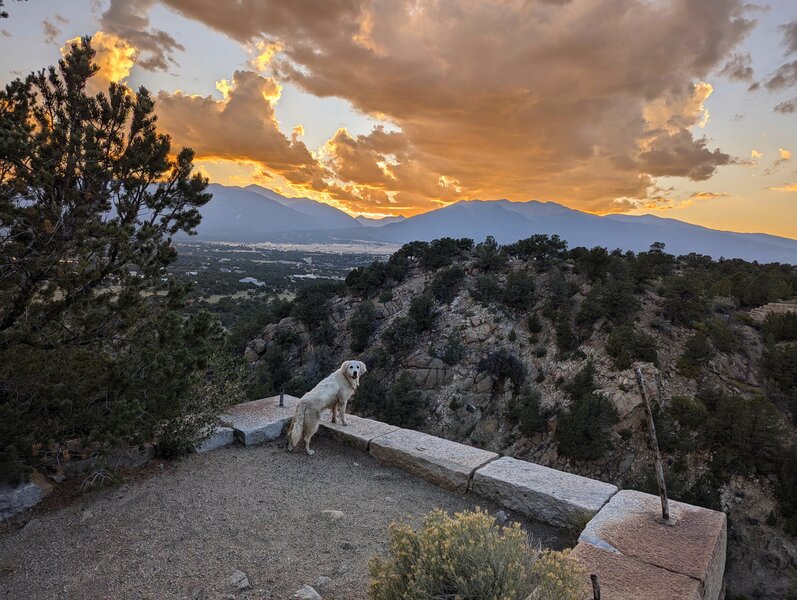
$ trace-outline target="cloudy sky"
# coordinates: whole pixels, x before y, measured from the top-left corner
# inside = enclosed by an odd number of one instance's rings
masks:
[[[759,5],[738,0],[242,0],[227,3],[214,0],[6,0],[9,18],[0,21],[0,79],[3,83],[57,61],[64,46],[77,36],[92,35],[102,69],[93,86],[98,90],[112,78],[156,92],[159,122],[177,144],[195,149],[199,166],[213,181],[233,185],[260,184],[290,196],[307,196],[328,202],[357,215],[417,214],[462,199],[543,200],[597,213],[651,213],[721,229],[763,232],[797,238],[797,139],[797,1],[778,0]]]

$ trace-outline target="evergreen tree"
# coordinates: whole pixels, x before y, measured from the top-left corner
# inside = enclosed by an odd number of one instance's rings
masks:
[[[219,331],[216,322],[205,312],[185,319],[177,312],[188,289],[164,278],[165,267],[177,258],[172,237],[179,232],[191,233],[201,219],[197,208],[210,200],[205,179],[192,173],[193,151],[184,148],[173,156],[169,137],[156,131],[153,99],[145,88],[135,93],[113,82],[106,94],[86,95],[86,83],[98,71],[89,37],[72,46],[58,65],[10,83],[0,94],[0,389],[0,437],[6,445],[0,457],[1,476],[13,477],[20,464],[14,456],[31,457],[34,444],[48,445],[74,438],[106,444],[138,443],[163,430],[164,421],[182,416],[192,374],[205,366]]]

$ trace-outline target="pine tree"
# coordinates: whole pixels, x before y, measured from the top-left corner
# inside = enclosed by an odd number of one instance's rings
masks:
[[[198,208],[210,200],[205,179],[193,173],[193,151],[184,148],[173,156],[169,137],[156,131],[153,99],[144,87],[134,93],[123,85],[111,83],[107,94],[87,95],[86,84],[97,71],[90,38],[83,38],[53,67],[11,82],[0,95],[0,438],[10,447],[0,450],[0,478],[15,471],[3,457],[31,456],[31,444],[49,445],[73,438],[110,444],[141,442],[156,433],[166,419],[179,417],[192,373],[204,366],[219,328],[206,313],[185,319],[178,312],[187,289],[165,277],[165,268],[177,258],[172,238],[179,232],[191,233],[200,221]]]

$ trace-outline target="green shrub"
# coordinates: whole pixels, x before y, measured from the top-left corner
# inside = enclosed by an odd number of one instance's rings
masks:
[[[431,294],[425,293],[412,299],[408,313],[416,332],[423,332],[432,329],[437,315],[434,305],[434,300]]]
[[[353,399],[354,407],[359,414],[375,418],[384,422],[404,428],[414,428],[420,426],[425,418],[426,404],[422,395],[416,388],[414,380],[407,373],[403,373],[390,388],[386,388],[373,377],[364,378]]]
[[[476,264],[480,270],[487,272],[498,272],[503,267],[507,260],[507,256],[500,248],[495,239],[491,236],[487,236],[484,242],[477,244],[475,248]]]
[[[591,328],[600,318],[605,318],[614,323],[626,321],[638,311],[640,306],[633,293],[630,281],[612,279],[605,284],[595,283],[585,298],[576,317],[576,323],[582,328]]]
[[[500,349],[492,352],[478,363],[477,368],[477,372],[485,372],[493,378],[494,382],[502,382],[507,379],[511,380],[518,391],[526,379],[526,369],[522,362],[512,353],[504,349]]]
[[[698,376],[702,369],[715,354],[714,350],[707,336],[701,332],[697,332],[687,340],[683,352],[677,362],[677,367],[682,374],[688,377],[694,378]]]
[[[707,408],[699,399],[686,396],[677,395],[672,397],[670,404],[670,411],[674,419],[683,426],[693,431],[699,431],[705,424],[709,416]]]
[[[774,401],[788,405],[792,413],[793,417],[797,417],[797,343],[792,342],[778,345],[767,344],[762,359],[761,366],[762,374],[768,384],[769,394]]]
[[[597,392],[594,380],[594,365],[590,362],[564,387],[572,402],[568,410],[560,413],[556,431],[559,453],[577,460],[589,460],[601,457],[612,448],[611,438],[609,428],[617,422],[617,415],[615,409],[607,398]]]
[[[501,297],[501,291],[500,286],[496,277],[492,275],[480,275],[476,277],[475,285],[471,292],[473,298],[485,306]]]
[[[542,552],[529,542],[527,535],[517,522],[503,528],[496,525],[494,519],[483,511],[455,513],[452,517],[437,509],[425,516],[420,530],[416,532],[409,525],[394,523],[390,524],[387,557],[373,557],[369,563],[370,576],[369,599],[374,600],[439,600],[456,598],[487,600],[526,600],[537,589],[541,595],[533,596],[549,600],[581,600],[586,573],[563,553]]]
[[[376,322],[377,312],[372,302],[368,301],[363,301],[353,313],[352,317],[349,324],[352,338],[351,343],[351,349],[355,352],[360,352],[367,348],[370,337],[373,333],[376,327]]]
[[[541,396],[540,392],[535,388],[524,389],[522,394],[518,397],[516,401],[518,408],[518,420],[521,433],[527,437],[531,437],[537,433],[544,433],[546,430],[547,417],[542,413],[540,404]]]
[[[334,295],[339,293],[341,288],[337,282],[320,282],[305,286],[299,291],[293,302],[292,314],[311,330],[317,327],[328,319],[330,310],[330,298]]]
[[[427,245],[421,253],[419,262],[422,267],[429,270],[434,270],[451,265],[454,260],[473,248],[473,240],[468,238],[456,239],[447,237],[434,240]]]
[[[797,311],[780,314],[769,314],[763,324],[762,329],[762,334],[765,340],[770,340],[773,342],[792,342],[797,341]]]
[[[580,341],[573,328],[570,313],[564,310],[558,317],[556,322],[555,329],[557,346],[562,357],[567,357],[579,349]]]
[[[219,354],[212,356],[207,368],[192,373],[189,384],[191,391],[186,402],[179,405],[170,418],[162,422],[156,435],[158,454],[166,458],[172,458],[185,455],[194,451],[197,445],[211,434],[222,410],[245,400],[245,367],[238,361],[229,356]]]
[[[616,369],[622,370],[630,368],[631,364],[634,360],[657,363],[657,353],[655,339],[641,332],[636,332],[631,325],[624,325],[613,329],[607,338],[606,351],[612,357]]]
[[[453,366],[459,363],[465,356],[465,349],[462,343],[461,338],[458,334],[454,333],[450,335],[442,352],[440,358],[449,365]]]
[[[736,350],[738,346],[738,340],[735,334],[727,324],[717,317],[713,317],[705,321],[706,331],[714,347],[721,352],[730,353]]]
[[[385,328],[381,335],[381,339],[385,349],[393,361],[405,355],[415,348],[417,339],[415,322],[411,319],[407,317],[402,317],[396,319]]]
[[[378,297],[379,302],[386,303],[392,301],[393,297],[393,293],[392,289],[388,289],[381,292]]]
[[[665,299],[664,306],[664,314],[673,324],[691,327],[703,319],[710,309],[709,303],[704,294],[702,279],[695,275],[680,275],[667,278],[661,285],[659,292]]]
[[[567,243],[557,235],[550,236],[543,234],[536,234],[528,238],[524,239],[508,245],[504,246],[504,251],[509,255],[525,260],[533,259],[541,270],[547,269],[555,261],[563,258],[566,252]]]
[[[534,279],[525,271],[516,270],[509,273],[507,279],[502,295],[502,299],[504,304],[509,307],[520,311],[527,310],[534,304],[535,294],[535,286]]]
[[[430,285],[430,289],[433,296],[440,302],[444,304],[450,304],[457,296],[460,287],[465,277],[465,272],[459,265],[443,269],[436,273]]]
[[[539,333],[543,330],[543,326],[541,321],[536,313],[531,313],[527,319],[527,326],[530,333]]]

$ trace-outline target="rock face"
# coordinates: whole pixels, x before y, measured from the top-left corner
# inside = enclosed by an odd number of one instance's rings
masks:
[[[398,427],[377,421],[369,419],[358,417],[354,415],[347,415],[348,426],[344,426],[339,423],[334,424],[329,421],[329,414],[325,412],[322,416],[322,422],[321,426],[325,433],[334,438],[342,442],[364,451],[368,450],[371,441],[376,438],[390,433],[399,429]]]
[[[600,510],[618,490],[616,486],[508,457],[503,457],[477,470],[474,474],[471,489],[481,495],[529,517],[552,525],[569,528],[580,527]]]
[[[52,487],[40,474],[35,473],[28,482],[20,484],[14,487],[6,485],[0,485],[0,522],[5,520],[38,504],[51,491]]]
[[[496,453],[482,450],[415,431],[401,429],[371,440],[370,453],[378,459],[398,467],[443,487],[462,492],[468,491],[471,476],[475,470],[498,457]]]
[[[220,416],[220,420],[233,429],[235,437],[246,446],[258,444],[276,439],[280,436],[288,425],[292,417],[299,399],[285,394],[283,407],[278,406],[279,396],[244,403],[229,408],[226,413]]]
[[[705,600],[719,600],[721,592],[725,563],[727,535],[726,517],[724,513],[672,501],[669,503],[672,525],[660,521],[660,501],[658,497],[636,491],[624,490],[614,495],[607,505],[590,521],[579,537],[578,556],[596,558],[612,572],[616,568],[619,573],[634,563],[642,563],[645,569],[655,568],[666,573],[684,575],[697,583],[698,598]],[[613,598],[632,598],[610,588]]]

